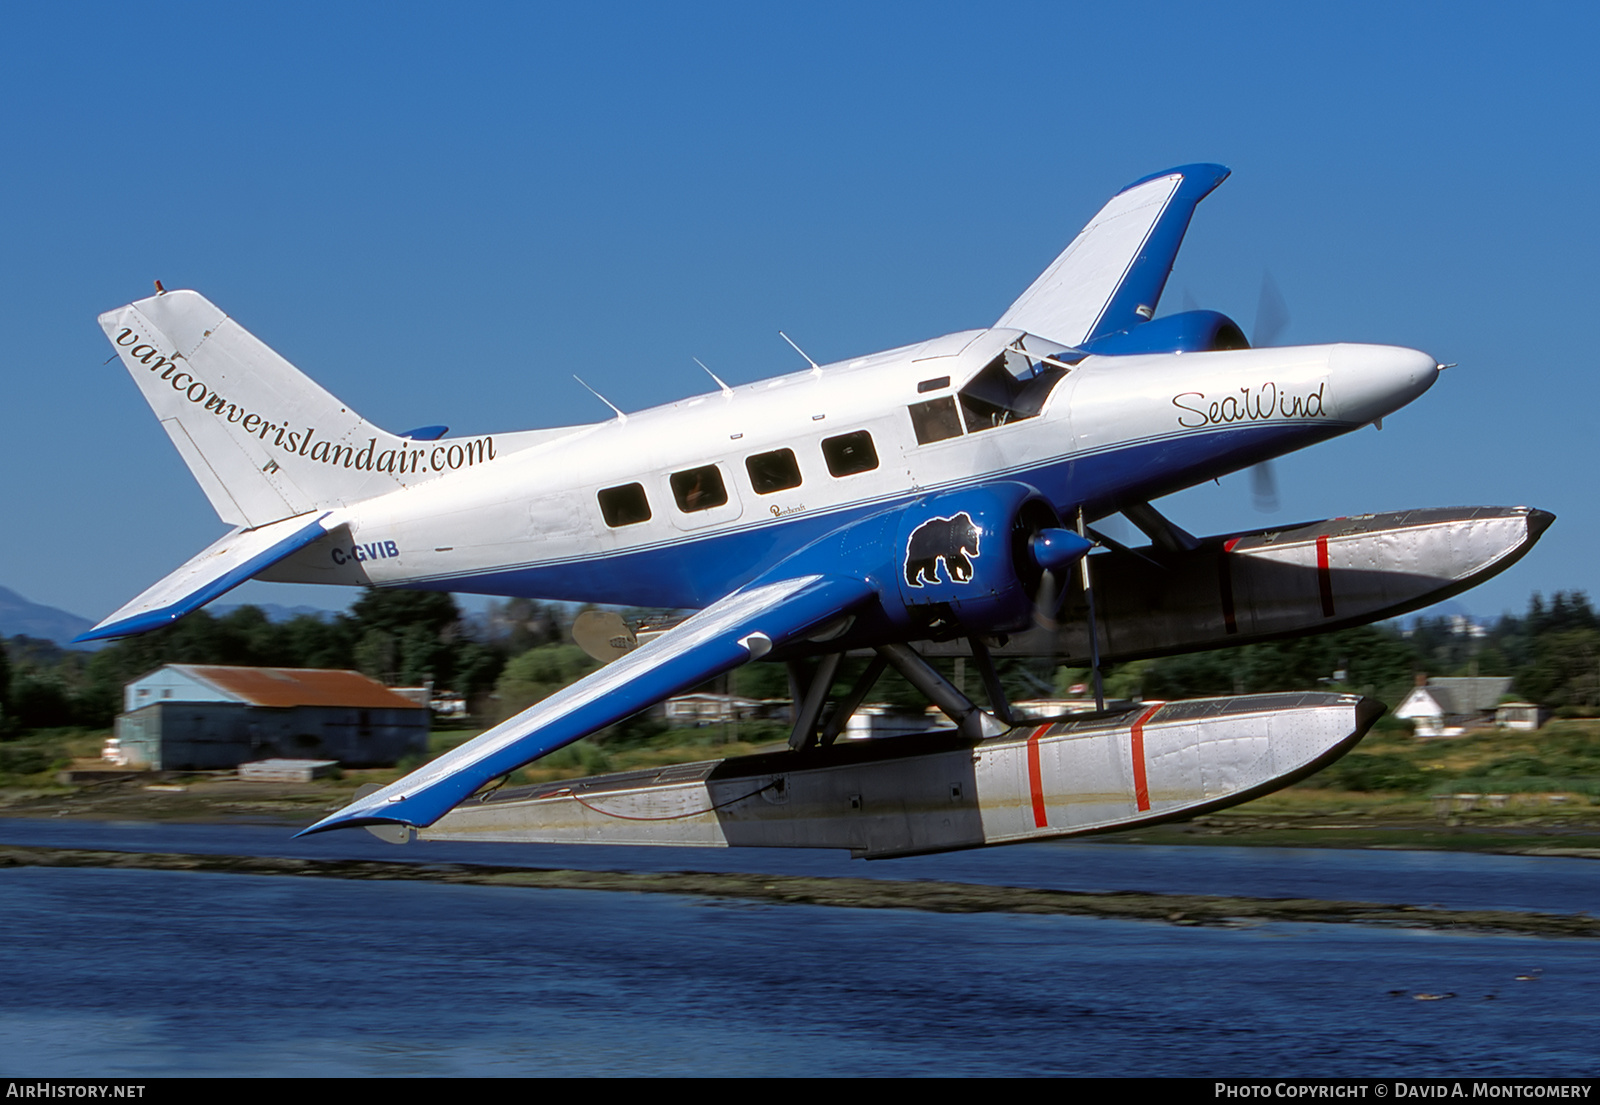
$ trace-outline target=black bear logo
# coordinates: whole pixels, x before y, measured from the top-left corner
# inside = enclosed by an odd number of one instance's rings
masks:
[[[973,577],[973,561],[979,556],[980,532],[966,511],[949,518],[934,517],[918,525],[909,538],[904,569],[906,584],[921,588],[925,582],[939,584],[938,561],[944,559],[946,571],[952,583],[968,583]]]

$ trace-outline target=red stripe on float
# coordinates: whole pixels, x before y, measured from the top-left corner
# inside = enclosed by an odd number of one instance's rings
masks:
[[[1324,617],[1331,617],[1335,614],[1327,535],[1320,535],[1317,539],[1317,565],[1319,586]]]
[[[1132,762],[1134,777],[1136,806],[1139,811],[1148,811],[1151,807],[1148,790],[1143,739],[1143,727],[1162,707],[1163,703],[1158,703],[1145,711],[1134,724],[1132,730]]]
[[[1047,816],[1042,785],[1042,776],[1038,743],[1039,739],[1051,726],[1045,725],[1036,729],[1029,737],[1027,743],[1027,762],[1033,813],[1036,827],[1042,828],[1047,827]]]

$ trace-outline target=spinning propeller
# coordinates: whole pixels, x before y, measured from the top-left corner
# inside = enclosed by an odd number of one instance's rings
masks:
[[[1251,340],[1253,349],[1275,345],[1290,322],[1287,305],[1269,271],[1263,270],[1255,325]],[[1276,513],[1280,505],[1274,466],[1271,460],[1259,462],[1252,470],[1252,498],[1257,511]]]

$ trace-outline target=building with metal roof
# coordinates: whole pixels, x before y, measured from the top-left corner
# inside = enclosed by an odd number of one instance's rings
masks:
[[[219,770],[266,758],[331,759],[352,767],[392,766],[405,756],[426,753],[430,710],[354,671],[168,664],[125,686],[125,712],[117,718],[116,735],[129,764],[160,770]]]
[[[1497,704],[1511,690],[1512,677],[1465,677],[1431,678],[1415,687],[1394,711],[1394,717],[1414,722],[1416,736],[1427,737],[1460,735],[1471,728],[1493,724]]]

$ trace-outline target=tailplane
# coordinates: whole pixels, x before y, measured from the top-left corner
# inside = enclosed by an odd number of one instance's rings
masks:
[[[366,421],[196,292],[172,290],[101,315],[100,324],[219,516],[231,525],[254,528],[314,510],[345,505],[495,459],[495,442],[487,437],[428,442],[395,435]]]

